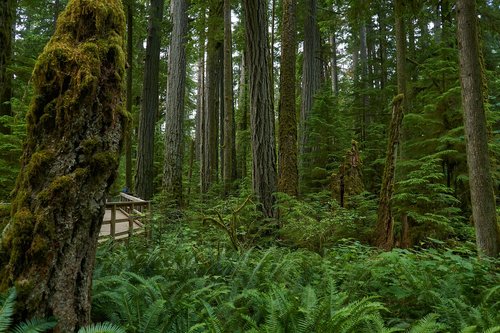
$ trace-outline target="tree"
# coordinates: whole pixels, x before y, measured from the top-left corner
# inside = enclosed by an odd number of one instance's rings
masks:
[[[321,81],[321,62],[319,54],[320,52],[320,34],[317,22],[317,0],[306,0],[306,13],[304,25],[303,67],[302,70],[302,87],[300,123],[300,129],[299,133],[300,137],[299,148],[301,163],[301,171],[304,172],[309,166],[306,156],[309,145],[308,140],[309,136],[308,125],[309,117],[313,108],[314,96],[320,87]]]
[[[473,220],[475,226],[477,247],[480,254],[493,257],[498,256],[500,243],[496,214],[495,199],[490,169],[490,164],[488,148],[488,136],[486,123],[485,100],[487,95],[485,90],[484,65],[478,35],[476,7],[475,1],[457,0],[457,37],[459,45],[460,75],[462,101],[466,142],[467,161],[469,172],[469,177]]]
[[[31,317],[47,318],[53,316],[59,320],[54,332],[72,332],[90,321],[90,297],[97,239],[104,213],[106,196],[116,176],[122,142],[122,133],[127,117],[123,103],[123,81],[125,74],[125,56],[124,52],[125,16],[120,0],[71,0],[66,9],[59,17],[56,32],[38,59],[33,74],[35,93],[28,116],[27,137],[21,161],[21,171],[17,179],[12,206],[12,217],[3,232],[0,244],[0,289],[16,286],[18,292],[16,320],[21,321]]]
[[[219,126],[218,119],[220,104],[220,91],[223,50],[222,46],[223,42],[223,4],[222,0],[213,0],[209,2],[209,12],[207,38],[207,54],[205,94],[206,99],[203,120],[203,129],[201,186],[202,193],[206,193],[210,187],[217,179],[218,171],[219,167],[218,162],[218,155],[217,151]]]
[[[145,67],[140,117],[139,122],[137,157],[137,163],[135,185],[135,190],[138,196],[146,200],[152,199],[154,191],[153,185],[154,175],[153,161],[154,157],[154,143],[155,121],[158,113],[159,93],[159,68],[161,21],[163,16],[164,0],[151,0],[151,3],[146,52]]]
[[[236,169],[234,164],[235,156],[235,140],[233,102],[233,90],[232,57],[232,38],[231,15],[231,0],[224,0],[223,8],[224,16],[224,57],[223,61],[224,73],[223,87],[224,103],[224,125],[223,146],[224,151],[223,170],[224,192],[226,195],[230,192],[232,182],[236,179]]]
[[[277,187],[276,161],[274,135],[274,121],[273,106],[271,96],[271,90],[269,58],[267,25],[262,23],[266,21],[267,0],[243,0],[245,19],[245,36],[248,58],[250,102],[250,109],[253,162],[253,189],[261,204],[261,209],[265,216],[272,218],[275,214],[273,206],[275,200],[274,193]]]
[[[132,92],[133,84],[133,54],[134,56],[133,47],[133,25],[134,17],[133,13],[135,0],[128,0],[126,3],[127,27],[127,69],[126,92],[126,106],[128,114],[132,114],[133,90]],[[132,192],[132,130],[133,126],[129,126],[126,131],[125,136],[125,187]]]
[[[296,49],[296,0],[284,0],[282,5],[283,9],[283,20],[282,27],[280,92],[279,115],[279,129],[278,138],[279,142],[278,185],[278,190],[293,196],[298,195],[297,142],[297,126],[295,102],[295,97],[296,81],[295,77]]]
[[[176,206],[180,207],[182,204],[182,169],[184,142],[184,106],[186,71],[186,38],[188,30],[187,0],[172,0],[171,5],[173,28],[170,48],[168,86],[167,92],[166,129],[165,136],[164,189],[167,194]]]
[[[404,27],[403,12],[404,14],[403,0],[394,0],[395,24],[396,46],[396,58],[398,95],[393,99],[393,108],[391,121],[389,129],[389,135],[386,154],[386,158],[380,194],[376,230],[376,245],[386,250],[390,250],[393,246],[394,242],[393,230],[394,226],[391,201],[394,190],[395,169],[397,149],[400,137],[400,131],[405,109],[406,91],[406,36]]]
[[[11,84],[12,76],[8,69],[11,63],[12,53],[12,32],[15,8],[15,1],[11,0],[5,0],[0,5],[0,45],[3,45],[0,49],[0,116],[11,115],[11,104],[12,86]],[[5,126],[0,121],[0,133],[7,134],[10,132],[9,128]]]

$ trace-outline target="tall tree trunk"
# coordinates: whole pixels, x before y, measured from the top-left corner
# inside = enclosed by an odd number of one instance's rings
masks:
[[[302,102],[300,120],[300,132],[299,149],[301,164],[301,169],[307,169],[308,165],[306,156],[305,155],[308,151],[308,130],[307,125],[314,101],[314,96],[320,87],[321,79],[321,64],[319,55],[320,49],[320,36],[317,24],[317,0],[306,0],[306,14],[304,28],[303,64],[302,85]]]
[[[201,161],[202,157],[201,155],[202,149],[203,138],[202,137],[204,132],[203,129],[203,118],[205,106],[205,44],[206,40],[205,27],[205,7],[203,7],[200,14],[201,18],[202,28],[198,30],[199,42],[198,62],[197,85],[197,101],[196,124],[195,140],[196,142],[195,156],[197,161]]]
[[[496,257],[499,253],[499,235],[496,217],[496,211],[488,148],[488,139],[485,110],[485,100],[487,95],[482,52],[478,41],[479,37],[475,1],[463,0],[457,0],[457,36],[459,45],[460,77],[462,93],[462,102],[464,113],[464,123],[466,139],[467,160],[469,172],[472,211],[476,234],[476,239],[478,251],[481,255]]]
[[[249,142],[248,137],[249,109],[248,92],[248,65],[246,51],[243,50],[241,59],[240,70],[240,78],[238,104],[239,117],[238,128],[238,134],[237,147],[236,151],[238,155],[237,159],[238,163],[237,171],[238,177],[245,178],[247,175],[247,160],[249,151],[248,146]]]
[[[11,80],[12,82],[12,76],[7,66],[10,66],[12,54],[12,39],[13,35],[12,32],[15,13],[15,0],[4,0],[0,5],[0,86],[0,116],[11,115],[12,111],[11,105],[12,89]],[[10,134],[10,129],[0,123],[0,133],[6,134]]]
[[[83,1],[71,0],[66,9],[60,16],[55,34],[44,49],[35,66],[33,77],[35,93],[28,116],[27,136],[21,161],[21,171],[17,180],[10,222],[3,232],[0,245],[0,285],[2,290],[15,285],[18,291],[16,322],[34,317],[43,318],[54,317],[59,320],[54,332],[74,332],[77,328],[90,323],[90,297],[97,240],[104,212],[107,193],[116,176],[122,142],[122,131],[127,118],[123,108],[123,79],[125,75],[124,51],[125,17],[121,0],[91,0]]]
[[[184,139],[184,105],[186,73],[186,44],[188,28],[188,18],[187,11],[188,5],[186,0],[172,0],[171,7],[173,26],[170,49],[168,86],[167,91],[166,128],[165,137],[164,184],[164,189],[168,196],[178,208],[182,206],[182,174]]]
[[[233,154],[235,145],[234,131],[233,92],[232,53],[231,8],[231,0],[224,0],[224,73],[224,78],[223,82],[224,96],[224,164],[223,168],[224,172],[223,176],[225,196],[227,195],[231,189],[231,185],[235,178],[235,167],[233,164],[234,158]]]
[[[164,0],[151,0],[151,4],[147,39],[146,54],[140,117],[139,121],[136,176],[135,183],[135,191],[138,196],[146,200],[150,200],[153,196],[154,190],[153,182],[154,178],[154,142],[155,122],[158,111],[159,97],[159,69],[161,21],[163,16]]]
[[[245,20],[245,31],[246,47],[248,54],[250,102],[250,109],[252,140],[253,166],[253,189],[261,204],[262,211],[266,217],[272,217],[276,214],[273,206],[275,201],[274,194],[277,188],[276,159],[274,136],[274,119],[273,104],[271,96],[271,85],[269,71],[269,57],[267,33],[267,26],[261,23],[266,21],[267,5],[267,0],[243,0]]]
[[[396,48],[396,58],[398,94],[393,101],[393,110],[391,122],[389,130],[389,137],[386,155],[386,160],[380,195],[378,214],[376,229],[376,245],[386,250],[390,250],[393,246],[394,242],[393,235],[393,221],[391,201],[394,190],[395,169],[397,149],[400,136],[401,125],[404,115],[406,100],[406,36],[404,26],[404,7],[403,0],[394,0],[395,22]]]
[[[126,6],[127,18],[127,64],[126,97],[126,108],[129,114],[132,114],[133,95],[132,89],[133,79],[132,74],[133,76],[133,12],[134,8],[133,3],[134,0],[129,0]],[[128,191],[133,192],[132,185],[133,187],[132,174],[132,139],[133,125],[131,122],[125,133],[125,186]]]
[[[293,196],[298,195],[297,136],[297,127],[295,101],[295,95],[296,81],[295,77],[296,49],[296,0],[284,0],[282,5],[283,9],[281,55],[280,97],[279,110],[279,131],[278,135],[279,145],[278,182],[278,190]]]
[[[403,108],[402,106],[404,95],[397,95],[393,102],[393,108],[391,121],[389,129],[389,136],[386,154],[386,158],[379,200],[377,220],[375,231],[375,244],[379,247],[386,250],[392,249],[394,242],[394,236],[393,232],[394,224],[392,213],[391,200],[394,190],[395,168],[398,143],[403,115]]]
[[[207,45],[206,92],[206,102],[205,102],[203,143],[202,148],[202,158],[201,187],[202,193],[206,193],[212,184],[217,181],[218,169],[218,133],[219,129],[218,118],[220,103],[220,78],[222,66],[222,46],[223,42],[221,38],[223,29],[223,4],[222,0],[215,0],[210,2],[207,37],[208,37]]]
[[[336,36],[335,32],[332,32],[330,36],[330,40],[332,55],[331,75],[332,83],[332,91],[337,97],[339,93],[339,80],[338,65],[337,44]]]

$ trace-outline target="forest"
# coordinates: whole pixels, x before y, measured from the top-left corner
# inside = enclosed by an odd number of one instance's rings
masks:
[[[1,0],[0,15],[0,333],[47,332],[63,333],[248,332],[327,332],[492,333],[500,330],[500,0]],[[144,212],[132,203],[130,223],[124,239],[115,238],[115,206],[108,238],[101,236],[110,204],[118,197],[135,198],[147,208]],[[133,232],[133,218],[141,219],[141,232]]]

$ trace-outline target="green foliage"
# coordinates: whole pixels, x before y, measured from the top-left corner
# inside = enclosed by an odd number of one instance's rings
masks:
[[[473,325],[478,332],[493,328],[500,319],[498,304],[498,259],[478,260],[471,247],[441,248],[439,243],[434,244],[435,248],[423,250],[397,250],[382,253],[354,241],[343,241],[323,247],[321,256],[308,250],[279,247],[232,250],[226,234],[218,232],[212,233],[203,226],[194,223],[165,226],[162,236],[147,243],[136,241],[128,245],[110,244],[99,249],[94,281],[93,308],[93,320],[108,321],[121,326],[128,332],[370,332],[438,332],[457,331]],[[310,207],[309,214],[315,213]]]
[[[417,244],[427,237],[431,237],[444,240],[459,236],[463,239],[467,234],[467,229],[471,229],[467,225],[460,207],[460,201],[455,197],[453,189],[447,186],[443,181],[445,177],[443,173],[443,156],[453,154],[455,151],[444,151],[430,155],[427,155],[417,160],[404,160],[399,165],[405,172],[404,178],[396,183],[396,192],[393,198],[394,210],[400,215],[406,213],[410,220],[410,233],[412,240],[411,244]]]
[[[303,159],[302,167],[300,171],[302,182],[301,186],[308,192],[316,190],[322,190],[328,187],[331,174],[335,170],[344,159],[345,152],[351,145],[351,141],[354,136],[352,129],[352,118],[341,111],[340,104],[338,100],[329,89],[324,88],[315,95],[313,108],[307,126],[309,133],[309,139]]]
[[[45,332],[55,327],[56,323],[55,321],[35,318],[19,323],[12,327],[15,305],[15,300],[17,295],[15,289],[10,289],[6,297],[0,297],[0,333],[34,333]]]

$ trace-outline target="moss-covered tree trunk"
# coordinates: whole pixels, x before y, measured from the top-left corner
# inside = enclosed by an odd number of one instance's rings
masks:
[[[346,154],[344,162],[340,165],[337,173],[332,176],[331,185],[333,198],[339,203],[341,207],[348,207],[350,197],[357,195],[363,192],[364,188],[362,177],[362,164],[361,155],[358,146],[358,144],[354,139],[351,143],[351,148]]]
[[[401,94],[396,96],[393,102],[393,106],[392,117],[389,130],[389,136],[387,148],[385,165],[380,194],[379,198],[379,202],[377,222],[375,232],[375,244],[379,247],[388,250],[392,249],[394,243],[393,230],[393,219],[390,200],[391,201],[394,190],[395,169],[397,148],[400,134],[400,130],[403,118],[403,109],[402,105],[404,96]]]
[[[10,65],[12,52],[11,42],[12,40],[12,27],[14,18],[15,6],[15,1],[11,0],[3,0],[0,4],[0,116],[11,115],[11,106],[10,101],[12,93],[11,84],[11,80],[12,76],[9,72],[7,67]],[[9,134],[11,130],[6,126],[4,126],[0,121],[0,133]]]
[[[54,317],[59,320],[55,332],[73,332],[90,321],[90,295],[97,240],[105,208],[106,195],[115,178],[122,141],[122,132],[127,118],[123,103],[123,82],[125,71],[124,41],[125,17],[120,0],[71,0],[59,18],[56,31],[37,61],[33,76],[35,95],[28,116],[28,133],[21,161],[21,169],[15,188],[11,220],[3,232],[0,245],[0,285],[2,290],[14,285],[18,291],[16,321],[34,317]]]

